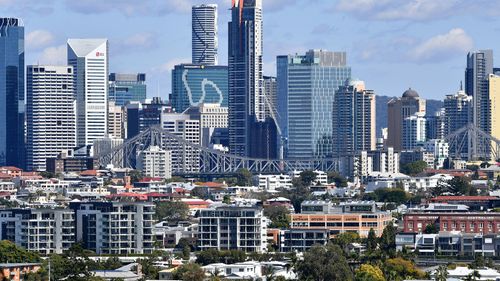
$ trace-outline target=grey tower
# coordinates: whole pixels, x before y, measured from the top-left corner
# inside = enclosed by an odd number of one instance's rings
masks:
[[[489,85],[488,78],[489,74],[493,73],[493,50],[481,50],[468,53],[467,58],[467,66],[465,74],[465,93],[468,95],[473,97],[473,124],[487,133],[489,131],[488,124],[488,117],[487,117],[489,105],[489,94],[488,89]]]
[[[8,165],[24,167],[25,152],[24,133],[24,64],[24,27],[20,19],[12,18],[0,18],[0,166]]]
[[[202,5],[196,5],[192,7],[192,64],[215,65],[218,63],[218,41],[217,12],[217,4],[204,4]]]

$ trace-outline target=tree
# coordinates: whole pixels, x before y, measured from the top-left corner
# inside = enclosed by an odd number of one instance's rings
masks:
[[[207,249],[209,250],[202,251],[197,253],[196,263],[200,264],[204,266],[209,264],[222,262],[228,264],[232,264],[245,261],[246,259],[246,254],[244,251],[238,250],[220,251],[216,249]]]
[[[447,181],[448,189],[448,191],[454,195],[477,195],[477,190],[473,187],[468,178],[464,177],[455,177]]]
[[[155,216],[158,220],[165,220],[176,223],[182,220],[187,220],[189,213],[189,209],[188,205],[182,202],[178,201],[162,201],[156,203]]]
[[[356,270],[355,276],[355,280],[358,281],[385,281],[385,279],[382,270],[377,266],[372,265],[368,264],[362,264],[358,270]]]
[[[483,268],[484,268],[486,264],[484,259],[483,255],[479,254],[475,256],[475,260],[470,264],[470,268],[474,269]]]
[[[410,198],[411,197],[404,189],[398,188],[380,188],[373,191],[375,192],[368,193],[364,195],[364,199],[369,200],[373,200],[379,202],[392,202],[398,205],[406,203]]]
[[[40,257],[37,253],[28,251],[18,246],[12,242],[7,240],[0,240],[0,263],[33,263],[40,262]]]
[[[427,224],[424,230],[424,233],[427,234],[437,234],[439,232],[435,224]]]
[[[354,279],[353,272],[352,272],[342,251],[339,246],[330,243],[325,246],[317,245],[312,246],[310,250],[305,253],[303,260],[298,263],[297,270],[299,280],[312,280],[316,281],[339,280],[350,281]]]
[[[440,265],[436,270],[434,280],[437,281],[446,281],[448,277],[449,273],[448,274],[448,269],[446,265]]]
[[[316,173],[313,171],[309,170],[305,170],[300,173],[300,179],[303,185],[307,187],[311,185],[311,183],[313,183],[316,178]]]
[[[338,245],[341,249],[345,249],[346,247],[347,246],[352,243],[359,242],[360,240],[359,234],[354,232],[345,232],[337,235],[331,240],[334,244]]]
[[[129,172],[129,174],[131,182],[132,183],[138,182],[143,179],[142,171],[138,170],[133,170]]]
[[[155,280],[158,278],[159,274],[159,269],[155,264],[155,263],[158,259],[158,257],[154,255],[149,255],[149,256],[143,259],[142,259],[137,260],[137,263],[141,266],[141,270],[145,279],[151,279]]]
[[[248,169],[244,169],[243,167],[243,169],[239,169],[236,173],[237,183],[238,186],[247,186],[252,185],[252,174]]]
[[[201,267],[201,266],[195,263],[189,263],[181,266],[176,270],[175,270],[173,275],[174,279],[176,279],[186,281],[203,281],[205,278],[205,272]]]
[[[473,272],[468,275],[467,276],[465,279],[467,281],[476,281],[480,279],[481,277],[481,276],[477,270],[474,270]]]
[[[366,242],[366,247],[369,252],[370,252],[374,251],[377,247],[377,238],[374,230],[372,229],[374,228],[370,228]]]
[[[103,269],[108,270],[113,270],[118,268],[122,266],[122,264],[119,258],[115,256],[111,257],[110,257],[103,262],[102,265]]]
[[[187,245],[185,245],[182,250],[182,255],[183,259],[188,260],[190,258],[190,254],[191,250],[189,246]]]
[[[380,248],[384,254],[388,255],[389,256],[393,256],[395,251],[396,244],[395,240],[396,234],[397,229],[393,225],[391,221],[384,229],[380,238]]]
[[[426,273],[417,268],[413,262],[409,260],[404,259],[400,257],[396,257],[398,258],[394,258],[386,260],[383,265],[385,276],[388,281],[399,281],[407,279],[421,279],[425,278]]]
[[[347,187],[348,185],[347,179],[344,177],[339,173],[334,171],[335,172],[330,172],[327,174],[328,180],[329,183],[334,182],[337,187]]]
[[[229,195],[224,195],[222,202],[226,204],[230,204],[231,203],[231,199]]]
[[[425,161],[419,160],[414,162],[413,162],[402,165],[401,170],[402,173],[414,176],[422,172],[427,168],[427,164]]]
[[[288,208],[284,206],[270,206],[264,208],[264,215],[271,220],[271,224],[268,226],[271,228],[285,228],[289,227],[290,221],[290,212]]]

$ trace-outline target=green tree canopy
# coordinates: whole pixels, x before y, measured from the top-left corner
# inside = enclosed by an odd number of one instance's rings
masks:
[[[7,240],[0,240],[0,263],[35,263],[41,261],[40,257],[37,253],[28,251],[23,248],[18,246],[12,242]]]
[[[399,281],[409,279],[425,279],[426,273],[417,268],[413,262],[409,260],[404,259],[400,257],[389,259],[384,262],[383,267],[386,278],[395,281]]]
[[[391,223],[385,227],[382,234],[380,238],[380,248],[384,254],[390,256],[394,255],[396,244],[395,240],[397,228]]]
[[[299,280],[324,281],[337,280],[350,281],[354,279],[353,273],[349,266],[347,261],[340,247],[331,243],[330,243],[325,246],[317,245],[312,246],[310,250],[305,253],[303,260],[298,263],[297,270]]]
[[[358,270],[356,270],[355,275],[355,281],[384,281],[386,280],[381,269],[377,266],[372,265],[368,264],[362,264]]]
[[[162,201],[156,203],[155,216],[158,220],[167,220],[168,222],[172,222],[176,223],[180,221],[188,219],[189,213],[189,209],[188,205],[182,202],[178,201]]]
[[[372,251],[376,250],[378,244],[377,242],[377,238],[374,230],[371,227],[366,240],[366,249],[370,252],[374,252]]]
[[[401,166],[401,172],[405,174],[414,176],[422,172],[427,168],[427,163],[424,161],[420,160],[418,161],[417,161],[405,164]]]
[[[347,179],[340,174],[340,173],[334,171],[332,172],[328,172],[327,177],[328,175],[328,181],[329,183],[334,182],[337,187],[347,187],[348,183]]]
[[[284,206],[270,206],[264,208],[264,215],[271,220],[271,224],[268,226],[271,228],[288,228],[291,220],[290,219],[290,212],[288,208]]]
[[[303,185],[307,187],[309,186],[315,181],[316,177],[316,173],[314,173],[314,171],[309,170],[305,170],[300,173],[300,179]]]
[[[243,169],[239,169],[236,173],[237,183],[238,186],[247,186],[252,185],[252,173],[247,169],[241,168]]]
[[[176,270],[175,270],[173,275],[174,279],[186,281],[203,281],[205,278],[205,272],[201,267],[201,266],[195,263],[189,263],[181,266]]]
[[[455,177],[451,179],[446,181],[440,181],[431,191],[432,196],[439,196],[445,194],[451,194],[457,196],[461,196],[465,195],[470,196],[478,195],[477,190],[471,183],[470,179],[466,177]]]

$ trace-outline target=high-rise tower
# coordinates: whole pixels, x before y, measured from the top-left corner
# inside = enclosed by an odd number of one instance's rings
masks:
[[[228,57],[229,93],[229,127],[230,151],[234,154],[246,156],[274,158],[276,154],[276,146],[272,142],[276,142],[276,127],[273,120],[266,115],[266,108],[263,84],[262,61],[262,0],[233,0],[231,9],[232,19],[229,23]]]
[[[76,92],[77,116],[77,145],[81,146],[92,144],[93,140],[103,138],[107,136],[108,87],[108,43],[107,39],[69,39],[67,43],[68,49],[68,65],[73,66]]]
[[[473,122],[476,127],[486,132],[488,131],[488,114],[489,102],[488,95],[489,86],[488,75],[493,73],[493,50],[480,50],[478,51],[468,53],[467,58],[467,67],[465,73],[465,93],[468,95],[473,97]]]
[[[24,166],[25,153],[24,132],[24,76],[25,72],[24,51],[24,27],[20,19],[14,18],[0,18],[0,121],[0,166],[7,165],[22,167]]]
[[[218,41],[217,10],[217,4],[203,4],[201,5],[196,5],[192,7],[192,64],[215,65],[218,63]]]

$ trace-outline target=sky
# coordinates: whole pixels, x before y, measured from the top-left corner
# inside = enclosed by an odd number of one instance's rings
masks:
[[[463,79],[467,51],[493,48],[494,53],[500,53],[500,0],[262,0],[264,25],[264,75],[276,75],[276,55],[303,53],[309,49],[322,49],[347,52],[348,63],[352,68],[353,77],[365,81],[367,88],[375,90],[377,95],[400,96],[409,86],[425,98],[442,99],[445,95],[455,93]],[[66,42],[68,38],[109,38],[110,72],[134,73],[143,72],[147,74],[148,96],[160,96],[166,99],[171,90],[171,70],[175,64],[191,62],[191,8],[193,4],[218,3],[219,27],[219,64],[227,65],[227,24],[229,20],[231,0],[0,0],[0,17],[22,17],[25,27],[26,64],[66,64]]]

